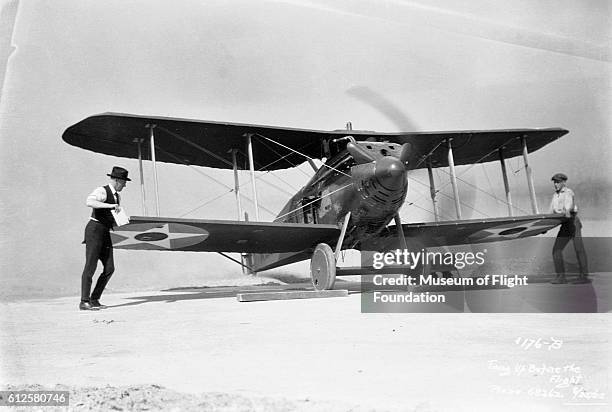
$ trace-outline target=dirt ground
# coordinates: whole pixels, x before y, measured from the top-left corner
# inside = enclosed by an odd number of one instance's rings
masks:
[[[280,289],[284,286],[190,288],[157,292],[109,294],[103,300],[110,308],[96,312],[78,311],[78,297],[1,303],[0,382],[5,389],[58,389],[71,391],[69,410],[169,410],[292,411],[296,410],[415,411],[533,410],[537,411],[610,410],[610,388],[612,320],[609,314],[480,314],[458,313],[361,313],[361,293],[339,298],[239,303],[234,295],[239,291]]]

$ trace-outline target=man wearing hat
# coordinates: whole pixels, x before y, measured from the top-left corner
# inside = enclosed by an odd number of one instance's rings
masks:
[[[109,184],[97,188],[87,197],[86,205],[92,208],[91,216],[85,230],[86,260],[81,279],[81,301],[79,305],[80,310],[98,310],[106,307],[99,302],[102,293],[114,271],[113,249],[110,235],[110,231],[116,224],[111,210],[121,211],[119,191],[121,192],[129,179],[127,170],[121,167],[115,166],[109,175],[110,179]],[[93,276],[99,259],[103,265],[103,270],[99,277],[93,292],[90,294]]]
[[[558,284],[567,283],[563,258],[563,250],[571,240],[574,245],[580,272],[579,278],[572,283],[589,283],[588,274],[587,259],[581,235],[581,230],[582,226],[580,220],[577,215],[578,208],[575,202],[574,192],[566,186],[567,176],[562,173],[556,173],[552,178],[555,190],[551,203],[550,212],[564,215],[568,218],[561,226],[553,247],[553,259],[557,276],[551,283]]]

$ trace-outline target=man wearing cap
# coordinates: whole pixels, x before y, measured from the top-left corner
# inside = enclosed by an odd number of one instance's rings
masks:
[[[116,225],[111,210],[121,211],[119,194],[129,180],[128,171],[124,168],[115,166],[109,175],[110,179],[109,184],[97,188],[87,197],[86,205],[92,208],[91,216],[85,230],[86,260],[81,279],[81,301],[79,305],[79,310],[97,310],[107,308],[99,302],[102,293],[114,271],[113,249],[109,231]],[[93,292],[90,294],[93,276],[99,259],[103,265],[103,270],[99,277]]]
[[[574,245],[580,272],[579,278],[572,283],[589,283],[588,274],[587,259],[581,235],[581,230],[582,226],[577,214],[578,209],[575,200],[574,192],[566,186],[567,176],[562,173],[556,173],[552,178],[555,190],[551,203],[550,210],[551,213],[562,214],[568,219],[561,226],[553,247],[553,259],[557,276],[551,283],[558,284],[567,283],[563,258],[563,250],[571,240]]]

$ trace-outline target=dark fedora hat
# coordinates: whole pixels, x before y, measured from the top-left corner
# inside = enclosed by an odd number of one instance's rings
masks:
[[[122,167],[114,166],[111,173],[106,175],[112,178],[122,179],[126,181],[130,181],[132,180],[128,178],[128,171]]]

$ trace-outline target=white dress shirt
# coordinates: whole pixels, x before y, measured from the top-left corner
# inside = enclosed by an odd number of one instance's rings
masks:
[[[87,199],[90,200],[95,200],[100,202],[104,202],[107,200],[106,191],[102,185],[101,187],[97,187],[93,192],[88,195]],[[118,194],[115,189],[112,185],[108,185],[112,194],[115,196],[115,200],[118,204],[119,201]],[[90,220],[99,221],[93,217],[90,217]]]

